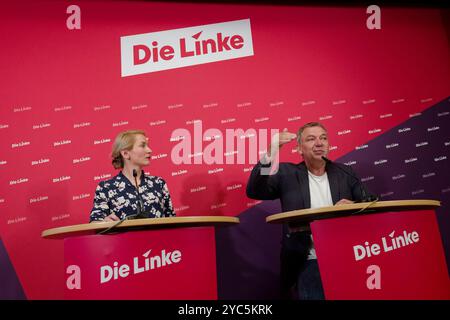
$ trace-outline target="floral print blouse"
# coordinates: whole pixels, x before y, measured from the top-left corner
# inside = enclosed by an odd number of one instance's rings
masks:
[[[107,216],[113,213],[122,220],[128,216],[137,214],[138,198],[137,190],[135,187],[121,171],[118,175],[108,180],[100,182],[96,189],[94,200],[94,204],[90,214],[90,222],[95,221],[101,221]],[[147,176],[142,172],[139,186],[139,190],[142,201],[145,214],[150,218],[154,218],[175,216],[168,188],[166,183],[161,177],[153,176]]]

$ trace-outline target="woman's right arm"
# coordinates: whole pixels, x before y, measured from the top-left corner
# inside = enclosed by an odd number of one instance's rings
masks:
[[[90,214],[90,222],[95,222],[116,221],[120,219],[112,213],[108,204],[107,191],[100,182],[96,189],[93,207]]]

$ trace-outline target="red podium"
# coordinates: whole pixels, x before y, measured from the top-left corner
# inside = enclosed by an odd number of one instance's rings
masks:
[[[42,234],[43,238],[64,239],[64,263],[66,274],[65,299],[147,299],[164,300],[168,299],[183,300],[217,300],[217,283],[214,227],[231,225],[239,223],[239,219],[235,217],[209,216],[200,217],[178,217],[132,220],[124,221],[109,233],[97,234],[112,226],[116,222],[107,222],[84,224],[45,230]]]
[[[310,223],[323,286],[326,299],[422,299],[450,299],[450,283],[440,234],[433,208],[440,206],[440,202],[432,200],[399,200],[352,204],[313,209],[299,210],[272,215],[265,219],[270,223],[287,223],[294,227]]]

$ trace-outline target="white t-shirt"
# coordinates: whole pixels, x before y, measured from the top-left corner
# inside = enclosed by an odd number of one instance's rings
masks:
[[[311,208],[318,208],[328,206],[332,206],[333,204],[329,182],[328,177],[326,171],[322,176],[318,176],[314,175],[308,170],[308,178],[309,182],[310,196]],[[312,246],[309,252],[307,260],[314,259],[318,259],[315,252],[314,241],[312,242]],[[313,239],[311,234],[311,239]]]

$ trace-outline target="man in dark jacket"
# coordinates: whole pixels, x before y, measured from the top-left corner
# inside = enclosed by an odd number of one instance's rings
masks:
[[[350,167],[341,164],[324,161],[329,151],[329,146],[327,130],[320,122],[310,122],[301,127],[296,135],[285,130],[273,137],[268,151],[252,170],[247,186],[247,196],[252,199],[267,200],[280,199],[283,212],[295,210],[353,203],[363,201],[367,192]],[[292,293],[300,299],[324,299],[324,295],[311,232],[308,225],[293,228],[285,225],[283,231],[281,254],[281,291],[283,297],[292,297]],[[275,174],[267,174],[268,170],[273,164],[280,148],[295,139],[298,143],[298,151],[305,161],[298,164],[288,163],[280,163],[278,169]]]

